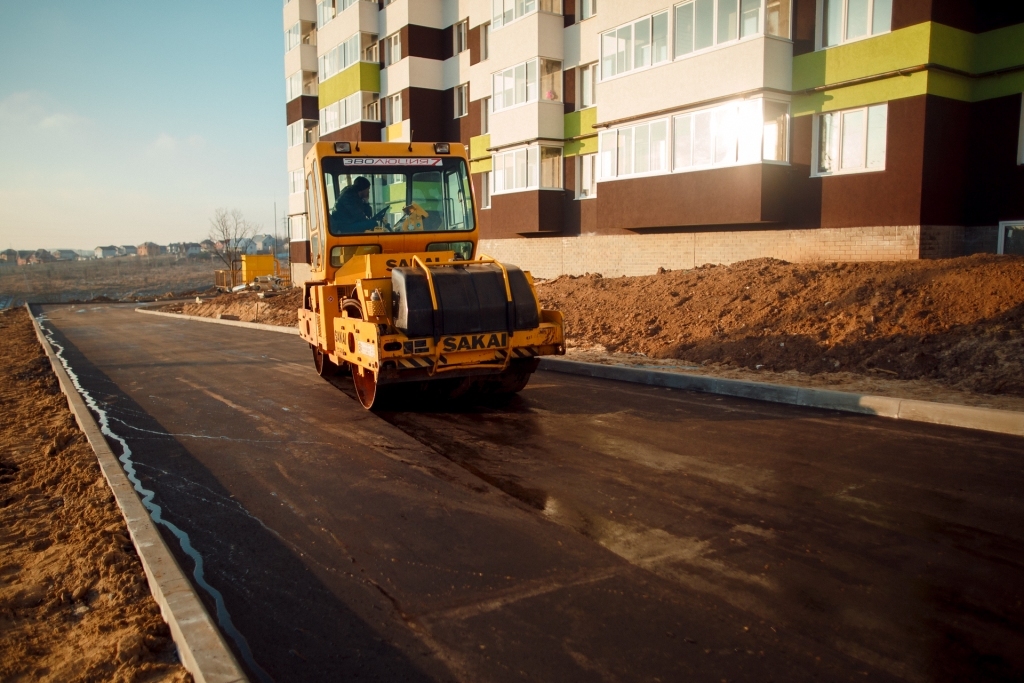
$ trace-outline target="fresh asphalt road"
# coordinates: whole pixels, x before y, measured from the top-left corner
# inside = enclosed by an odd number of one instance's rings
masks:
[[[523,681],[1020,681],[1024,672],[1024,439],[549,373],[537,373],[525,391],[513,399],[472,406],[421,405],[377,415],[362,410],[341,377],[329,384],[315,375],[306,343],[293,336],[137,314],[126,306],[47,307],[43,311],[75,374],[108,413],[114,431],[126,438],[141,476],[169,520],[184,529],[204,561],[207,581],[223,594],[227,615],[252,650],[252,680]],[[187,573],[194,567],[172,536],[166,536]]]

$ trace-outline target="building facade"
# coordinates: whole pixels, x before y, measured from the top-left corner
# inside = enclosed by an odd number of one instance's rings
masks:
[[[1024,4],[948,0],[334,0],[290,0],[284,7],[290,227],[293,265],[308,260],[301,161],[314,140],[451,141],[467,145],[480,213],[481,251],[549,276],[567,273],[638,274],[767,256],[794,261],[928,258],[1024,249]]]

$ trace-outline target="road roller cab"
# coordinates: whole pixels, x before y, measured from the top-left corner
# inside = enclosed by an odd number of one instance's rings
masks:
[[[305,190],[310,239],[311,279],[304,283],[303,307],[297,312],[300,335],[311,345],[317,371],[324,376],[342,370],[350,372],[361,403],[368,409],[379,403],[382,393],[443,388],[448,395],[474,391],[506,393],[523,389],[542,355],[564,354],[564,334],[561,313],[541,309],[530,273],[477,253],[478,223],[464,146],[446,143],[405,143],[339,142],[315,144],[305,159]]]

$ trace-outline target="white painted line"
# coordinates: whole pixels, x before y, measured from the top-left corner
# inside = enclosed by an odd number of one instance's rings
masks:
[[[140,313],[194,321],[227,325],[231,326],[298,335],[299,331],[297,326],[298,322],[296,313],[296,323],[295,327],[264,324],[231,320],[225,320],[200,316],[195,316],[151,310],[139,306],[135,311]]]
[[[48,358],[71,410],[94,451],[100,466],[120,509],[143,566],[152,595],[160,607],[162,616],[168,624],[182,663],[197,683],[248,683],[248,679],[160,534],[118,459],[108,445],[101,430],[30,308],[26,305],[38,338]]]
[[[539,366],[542,370],[745,398],[771,402],[865,414],[909,421],[931,423],[1019,436],[1024,436],[1024,412],[1002,410],[915,400],[729,379],[699,375],[581,362],[549,357],[543,357]]]

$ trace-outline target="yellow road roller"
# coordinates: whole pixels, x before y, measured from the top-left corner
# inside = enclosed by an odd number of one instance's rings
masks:
[[[302,283],[304,297],[297,316],[300,334],[310,345],[316,370],[321,376],[350,372],[357,396],[365,409],[379,407],[385,394],[432,392],[451,397],[472,392],[515,393],[525,387],[543,355],[565,354],[563,317],[558,311],[541,309],[530,273],[477,252],[479,224],[464,145],[446,143],[321,142],[314,145],[305,158],[305,191],[310,242],[310,280]]]

